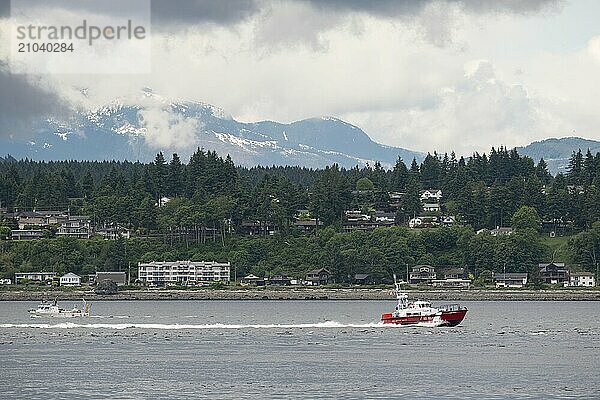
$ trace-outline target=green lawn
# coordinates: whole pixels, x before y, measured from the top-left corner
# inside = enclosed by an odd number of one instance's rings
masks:
[[[563,262],[569,265],[573,265],[574,263],[572,255],[568,245],[568,242],[571,236],[556,237],[552,238],[545,234],[542,238],[542,243],[548,246],[550,249],[548,253],[548,261],[552,261],[552,257],[554,254],[554,262]]]

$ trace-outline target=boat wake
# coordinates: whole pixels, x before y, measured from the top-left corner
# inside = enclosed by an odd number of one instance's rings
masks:
[[[218,323],[212,324],[164,324],[142,323],[123,323],[119,324],[95,323],[87,324],[68,322],[53,324],[0,324],[0,328],[21,328],[44,329],[112,329],[116,330],[133,329],[179,330],[212,330],[223,329],[228,330],[251,329],[293,329],[316,328],[396,328],[400,325],[386,325],[381,322],[375,322],[359,324],[354,324],[342,323],[334,321],[324,321],[326,322],[299,324],[222,324]],[[429,325],[421,325],[426,327]]]

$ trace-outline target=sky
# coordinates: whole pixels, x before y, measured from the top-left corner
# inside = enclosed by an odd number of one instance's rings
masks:
[[[488,151],[491,146],[519,146],[550,137],[578,136],[600,140],[600,26],[596,20],[600,12],[599,1],[517,0],[494,1],[476,0],[426,0],[422,1],[380,0],[365,1],[351,0],[153,0],[151,9],[152,25],[151,73],[136,74],[63,74],[33,75],[11,74],[7,41],[0,41],[0,134],[23,129],[23,124],[38,118],[98,107],[117,98],[135,103],[141,88],[149,87],[164,97],[202,101],[220,107],[237,120],[248,122],[267,120],[287,122],[318,116],[333,116],[356,125],[379,143],[416,150],[470,154],[475,151]],[[0,0],[0,32],[5,34],[9,21],[5,0]],[[167,130],[176,140],[186,137]],[[174,138],[157,138],[170,143]]]

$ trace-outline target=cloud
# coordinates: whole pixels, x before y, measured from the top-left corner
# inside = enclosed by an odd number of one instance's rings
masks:
[[[144,136],[145,142],[151,147],[158,150],[184,150],[195,146],[198,141],[196,135],[201,125],[198,119],[194,118],[188,118],[183,115],[174,112],[161,104],[152,100],[145,103],[145,107],[138,112],[141,127],[145,129]]]
[[[160,25],[166,25],[170,28],[176,28],[182,24],[187,25],[195,25],[206,22],[223,25],[235,24],[246,19],[259,11],[259,3],[255,0],[227,0],[223,1],[205,0],[152,0],[151,5],[151,10],[153,23]]]
[[[536,132],[540,118],[537,103],[521,85],[511,85],[499,79],[493,65],[488,60],[476,60],[465,65],[465,72],[461,80],[439,92],[439,101],[432,108],[407,108],[390,111],[371,112],[348,114],[346,118],[362,127],[381,141],[397,146],[443,152],[455,151],[459,154],[469,154],[474,151],[486,151],[492,146],[503,144],[510,146],[519,144]]]
[[[9,16],[10,14],[10,0],[0,0],[0,18],[5,18]]]
[[[22,75],[14,75],[8,72],[6,66],[0,63],[0,136],[28,136],[37,122],[51,116],[60,115],[64,116],[73,112],[72,107],[51,87],[43,82],[41,78]]]
[[[32,116],[45,114],[44,108],[65,101],[78,107],[94,108],[119,97],[136,97],[145,85],[170,98],[200,100],[222,107],[241,121],[273,120],[285,122],[321,115],[333,115],[359,126],[380,142],[425,151],[434,149],[463,152],[486,151],[493,144],[519,145],[549,135],[569,134],[575,129],[583,136],[597,135],[598,118],[596,92],[600,91],[597,69],[600,59],[599,40],[586,37],[580,44],[565,32],[570,25],[561,20],[563,12],[554,13],[562,3],[553,1],[371,1],[262,0],[230,3],[223,1],[194,2],[177,4],[167,1],[153,4],[154,25],[152,43],[152,73],[143,75],[56,75],[43,77],[8,76],[38,92],[31,96]],[[148,144],[158,149],[177,149],[202,140],[200,124],[155,106],[140,112],[148,132]],[[545,39],[549,31],[573,48],[563,49],[559,40]],[[536,40],[530,29],[550,24]],[[80,88],[88,88],[88,97],[81,97]],[[9,101],[16,87],[7,92],[5,103]]]
[[[561,0],[509,0],[499,1],[477,0],[423,0],[419,1],[409,0],[377,0],[373,1],[353,0],[296,0],[309,3],[316,8],[330,10],[350,12],[361,12],[383,17],[395,17],[407,15],[414,15],[419,13],[432,3],[453,4],[457,5],[467,11],[478,13],[525,13],[536,12],[556,6]]]

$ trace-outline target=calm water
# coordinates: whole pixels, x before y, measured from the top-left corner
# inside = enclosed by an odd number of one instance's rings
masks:
[[[121,302],[94,302],[90,319],[60,320],[28,317],[27,310],[38,303],[0,301],[0,399],[38,399],[61,398],[75,399],[210,398],[435,398],[600,398],[600,302],[464,302],[470,310],[461,326],[451,328],[381,327],[377,322],[381,313],[393,309],[395,302],[357,301],[125,301]]]

